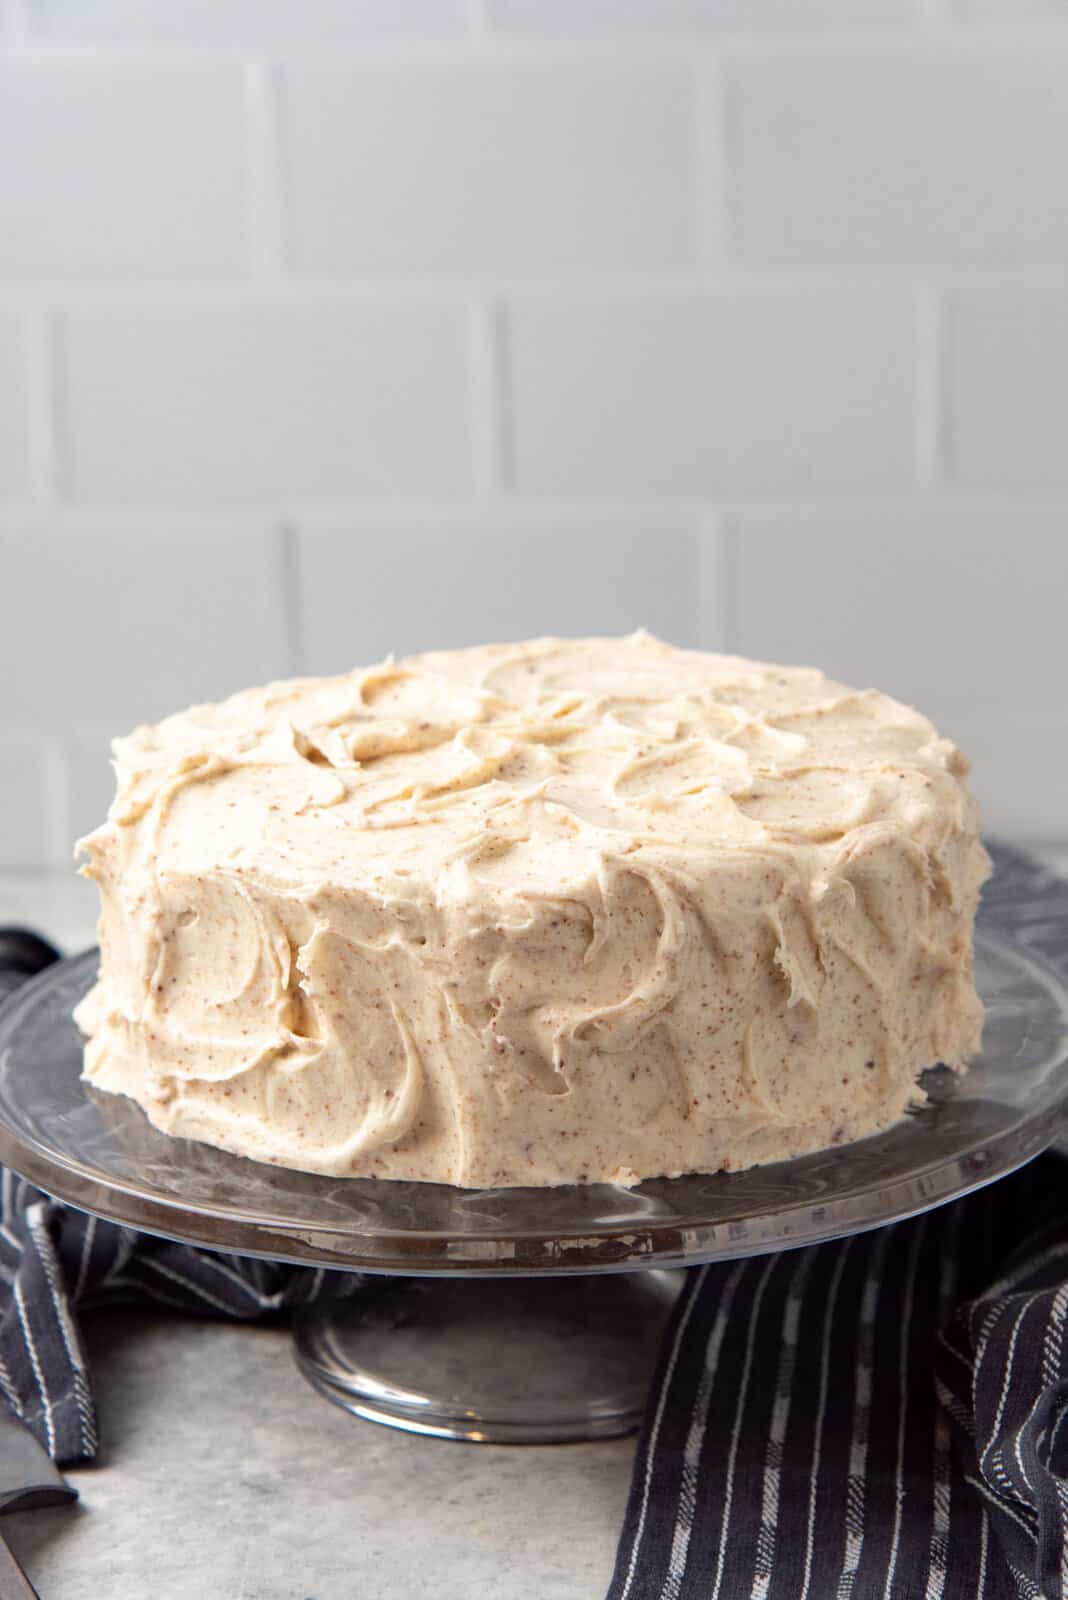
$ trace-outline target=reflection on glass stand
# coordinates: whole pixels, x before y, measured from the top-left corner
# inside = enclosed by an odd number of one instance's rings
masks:
[[[1033,879],[1024,874],[1015,894],[1012,860],[998,871],[984,905],[977,943],[978,980],[988,1010],[982,1054],[962,1077],[937,1068],[924,1078],[931,1104],[882,1136],[789,1162],[742,1172],[650,1181],[630,1191],[605,1185],[468,1192],[439,1185],[318,1177],[257,1164],[154,1131],[134,1103],[92,1092],[80,1079],[81,1045],[70,1012],[95,975],[95,951],[51,967],[13,996],[0,1014],[0,1159],[52,1194],[110,1220],[210,1248],[370,1274],[357,1296],[317,1306],[300,1317],[294,1338],[300,1368],[321,1393],[363,1417],[428,1434],[482,1441],[539,1442],[611,1436],[637,1426],[662,1330],[682,1275],[673,1268],[817,1242],[891,1222],[954,1198],[1016,1168],[1050,1143],[1068,1107],[1068,994],[1033,933],[1045,927]]]
[[[617,1436],[639,1427],[661,1337],[683,1275],[679,1270],[655,1269],[609,1276],[380,1279],[381,1289],[365,1300],[319,1305],[301,1314],[295,1329],[295,1351],[301,1370],[321,1393],[357,1415],[418,1433],[477,1442],[548,1443]]]

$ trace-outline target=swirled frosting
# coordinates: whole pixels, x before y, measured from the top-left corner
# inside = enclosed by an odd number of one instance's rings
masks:
[[[99,982],[78,1010],[89,1082],[137,1100],[157,1127],[267,1162],[323,1173],[433,1180],[468,1186],[618,1182],[771,1161],[882,1130],[923,1098],[916,1076],[938,1060],[957,1067],[978,1044],[982,1012],[973,982],[972,925],[987,866],[962,756],[922,715],[874,690],[852,691],[815,672],[679,650],[641,633],[623,639],[545,640],[415,656],[332,678],[279,682],[187,711],[114,742],[118,790],[105,824],[79,843],[101,894]]]

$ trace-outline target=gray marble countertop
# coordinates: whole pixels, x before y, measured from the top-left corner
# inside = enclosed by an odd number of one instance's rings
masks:
[[[2,1531],[45,1600],[324,1600],[409,1600],[425,1591],[438,1600],[467,1600],[482,1593],[498,1600],[574,1600],[603,1595],[609,1579],[629,1480],[634,1441],[522,1448],[466,1445],[411,1436],[356,1419],[319,1397],[296,1371],[286,1330],[207,1323],[129,1311],[89,1318],[86,1331],[101,1423],[102,1447],[97,1465],[67,1474],[82,1496],[76,1507],[5,1516]]]
[[[471,1446],[415,1437],[356,1420],[319,1397],[297,1373],[286,1330],[215,1324],[130,1311],[89,1318],[86,1333],[101,1419],[102,1450],[95,1466],[68,1474],[82,1496],[77,1507],[5,1517],[2,1530],[45,1600],[279,1600],[410,1600],[425,1590],[437,1600],[467,1600],[480,1593],[502,1600],[591,1600],[603,1594],[610,1576],[633,1460],[633,1440],[546,1447]],[[93,899],[65,874],[57,878],[0,877],[0,921],[30,921],[71,951],[92,941]],[[1068,875],[1068,847],[1034,851]]]

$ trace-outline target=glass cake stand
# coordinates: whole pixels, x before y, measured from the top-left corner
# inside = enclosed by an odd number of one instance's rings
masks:
[[[360,1415],[418,1432],[468,1440],[534,1442],[612,1436],[638,1425],[657,1345],[685,1266],[815,1243],[900,1220],[974,1190],[1030,1160],[1052,1140],[1068,1107],[1068,991],[1041,949],[1052,950],[1050,918],[1025,882],[1017,895],[1003,874],[991,884],[977,932],[977,971],[987,1013],[982,1054],[963,1076],[936,1067],[923,1078],[931,1103],[882,1135],[795,1160],[740,1172],[648,1181],[632,1189],[604,1185],[474,1191],[414,1182],[325,1178],[262,1165],[155,1131],[135,1103],[91,1090],[80,1078],[81,1046],[70,1012],[95,976],[94,950],[51,967],[18,991],[0,1012],[0,1160],[63,1201],[121,1224],[214,1249],[370,1275],[352,1297],[325,1301],[301,1314],[294,1335],[301,1370],[324,1395]],[[1068,945],[1068,921],[1056,933]]]

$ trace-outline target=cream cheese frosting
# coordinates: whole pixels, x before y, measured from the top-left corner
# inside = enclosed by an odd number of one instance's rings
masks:
[[[957,1068],[978,1045],[983,1012],[973,982],[972,929],[987,864],[961,753],[920,714],[874,690],[852,691],[813,671],[681,650],[641,633],[621,639],[543,640],[413,656],[332,678],[283,681],[194,708],[114,742],[117,792],[106,822],[79,844],[101,895],[99,981],[77,1010],[90,1084],[135,1098],[158,1128],[263,1161],[325,1174],[430,1180],[471,1187],[617,1181],[774,1161],[883,1130],[924,1098],[916,1077],[938,1060]]]

